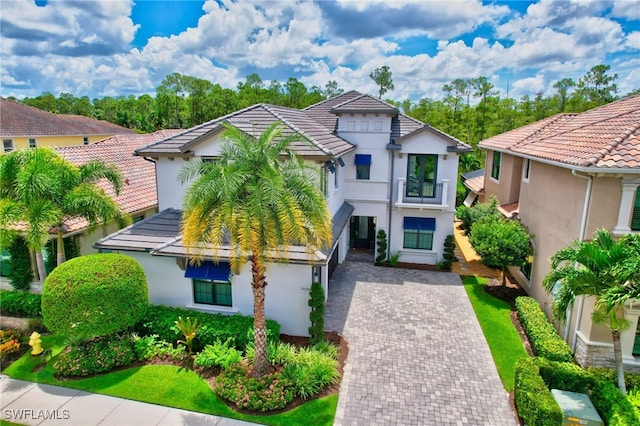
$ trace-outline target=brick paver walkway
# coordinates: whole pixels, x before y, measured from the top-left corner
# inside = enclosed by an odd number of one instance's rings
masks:
[[[325,316],[325,329],[339,331],[349,341],[349,354],[341,386],[335,425],[516,425],[516,420],[490,354],[488,347],[458,274],[379,267],[351,258],[336,269],[330,284]]]

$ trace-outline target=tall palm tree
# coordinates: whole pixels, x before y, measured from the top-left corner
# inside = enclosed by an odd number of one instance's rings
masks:
[[[254,305],[254,336],[255,356],[253,376],[259,377],[269,372],[265,312],[265,288],[267,284],[267,263],[276,260],[286,262],[285,247],[292,244],[320,248],[331,240],[331,220],[320,185],[318,170],[297,157],[290,147],[292,142],[301,138],[296,136],[283,136],[277,122],[255,138],[227,124],[219,159],[214,163],[194,163],[183,169],[180,177],[183,183],[195,179],[184,197],[183,242],[190,250],[190,255],[197,260],[202,259],[204,247],[216,249],[227,244],[232,248],[231,266],[235,272],[246,262],[250,260]]]
[[[43,281],[46,276],[42,254],[42,249],[47,240],[52,226],[57,228],[58,265],[64,261],[63,224],[72,217],[84,217],[92,226],[100,221],[107,222],[116,218],[120,222],[124,221],[123,216],[115,202],[95,183],[103,178],[110,182],[118,194],[122,181],[119,170],[115,166],[96,161],[77,167],[64,159],[54,151],[45,147],[15,151],[0,158],[0,194],[1,204],[0,215],[2,231],[16,230],[22,222],[29,248],[35,252],[38,274]]]
[[[622,392],[626,393],[624,378],[620,335],[630,324],[624,319],[623,306],[627,300],[640,297],[640,235],[636,234],[627,235],[616,241],[607,230],[597,229],[591,241],[575,241],[572,245],[561,250],[552,256],[552,271],[544,278],[543,285],[548,292],[555,291],[553,310],[554,317],[564,320],[567,312],[572,306],[577,296],[594,296],[596,301],[592,318],[595,323],[606,323],[611,329],[618,382],[618,386]]]

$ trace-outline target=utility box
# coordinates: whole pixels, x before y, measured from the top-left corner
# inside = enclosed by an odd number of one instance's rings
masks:
[[[563,420],[563,425],[576,426],[605,426],[602,420],[589,398],[587,394],[552,389],[551,392],[562,411],[564,415]]]

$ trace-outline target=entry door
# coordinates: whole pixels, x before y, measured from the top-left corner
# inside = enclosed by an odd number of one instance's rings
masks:
[[[353,244],[353,248],[360,249],[372,249],[375,238],[375,217],[357,216],[353,216],[351,219],[351,228]]]

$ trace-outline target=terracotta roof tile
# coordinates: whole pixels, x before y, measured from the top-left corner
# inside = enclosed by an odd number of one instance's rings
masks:
[[[116,135],[90,145],[60,147],[54,148],[62,157],[79,166],[93,160],[99,160],[116,165],[120,170],[123,176],[124,184],[119,195],[116,196],[111,187],[106,181],[98,183],[116,201],[123,211],[131,214],[157,206],[157,199],[155,165],[141,157],[134,156],[133,152],[138,148],[145,146],[156,141],[178,133],[182,130],[163,130],[150,134],[138,134]],[[74,232],[85,228],[89,225],[86,220],[79,218],[69,218],[65,223],[65,232]]]
[[[0,97],[0,137],[53,136],[77,136],[125,134],[136,134],[133,130],[105,121],[92,119],[84,116],[74,115],[55,114]]]
[[[466,187],[475,193],[478,194],[482,193],[484,190],[484,175],[480,176],[479,176],[465,180],[463,183]]]
[[[553,116],[485,140],[478,145],[483,148],[499,150],[547,160],[582,168],[618,169],[623,168],[636,168],[640,163],[640,95],[636,95],[578,114],[564,114]]]

